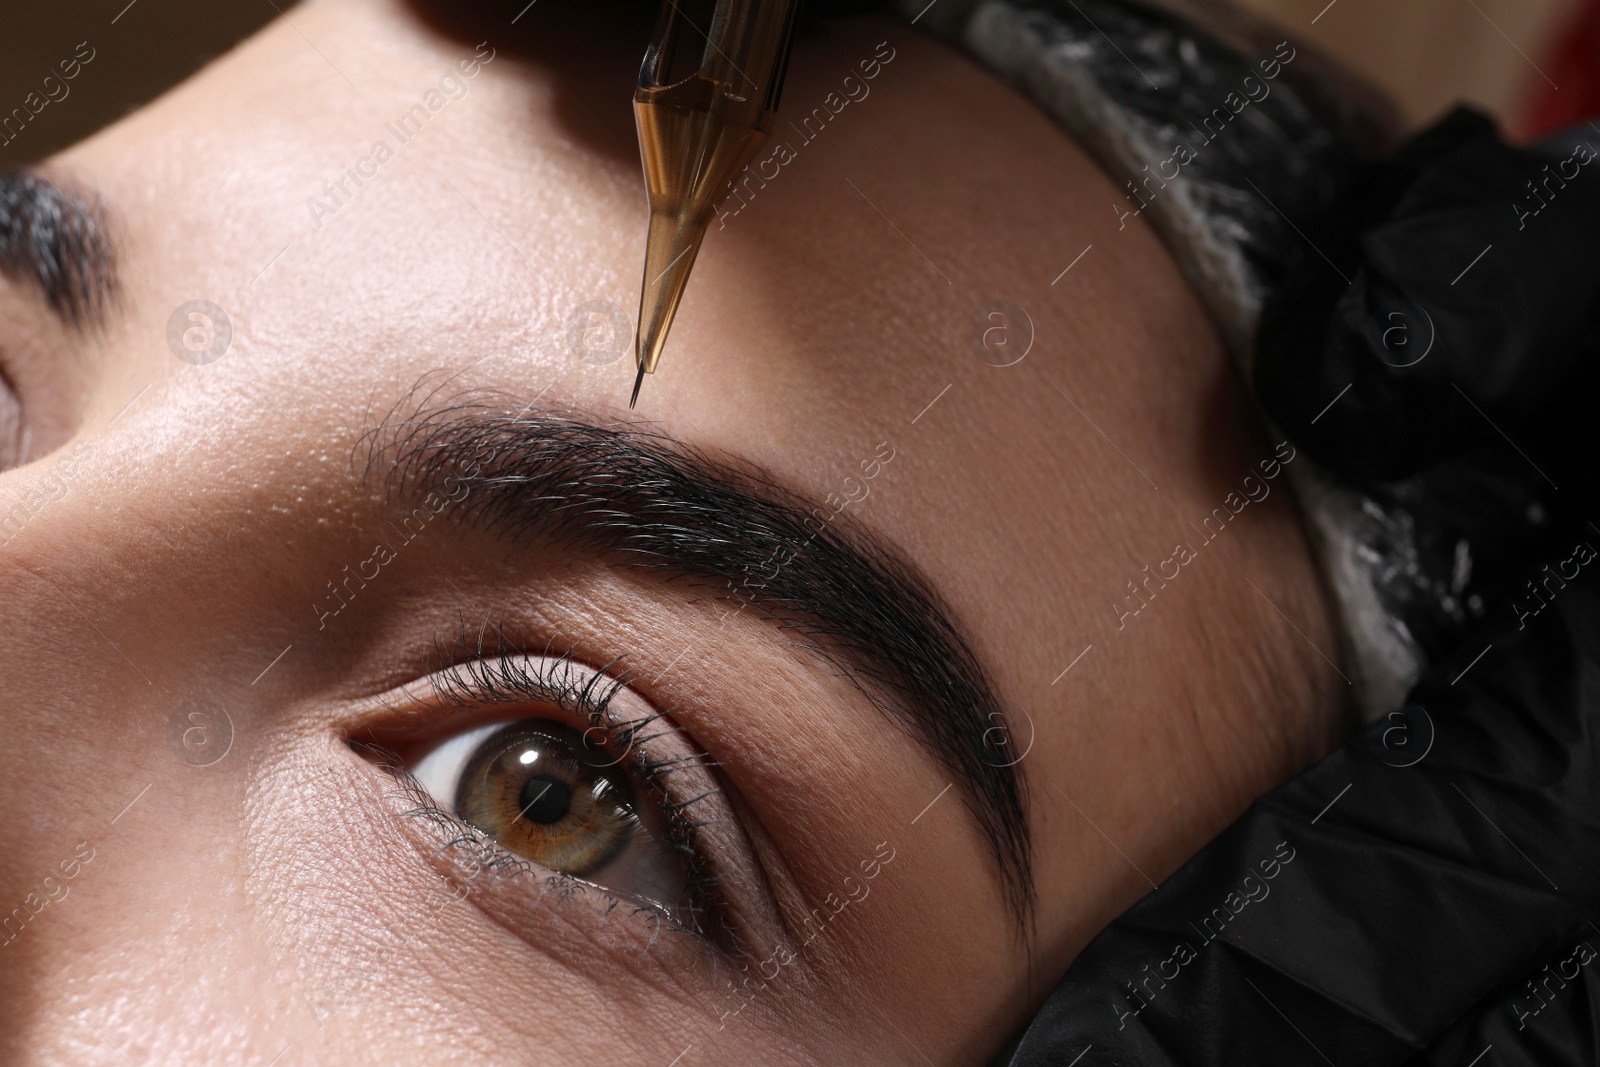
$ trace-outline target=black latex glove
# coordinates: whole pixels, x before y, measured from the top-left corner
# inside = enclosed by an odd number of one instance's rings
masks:
[[[1335,217],[1303,227],[1314,243],[1264,318],[1256,379],[1268,414],[1326,468],[1416,526],[1420,558],[1401,561],[1418,593],[1406,614],[1432,664],[1402,711],[1263,799],[1163,885],[1102,932],[1080,956],[1029,1028],[996,1063],[1022,1067],[1246,1067],[1287,1064],[1596,1065],[1600,1057],[1600,628],[1600,495],[1594,473],[1595,298],[1600,291],[1600,162],[1584,164],[1539,206],[1523,183],[1576,156],[1572,137],[1529,153],[1500,144],[1483,118],[1460,111],[1360,179]],[[1460,543],[1471,544],[1476,576],[1453,604],[1436,592],[1444,559]],[[1562,573],[1537,612],[1515,610],[1521,580],[1548,562]]]
[[[1305,227],[1310,243],[1262,317],[1255,380],[1261,402],[1296,443],[1327,469],[1358,479],[1400,479],[1504,434],[1549,445],[1544,427],[1527,425],[1537,417],[1585,415],[1591,407],[1562,405],[1562,392],[1594,385],[1600,286],[1600,161],[1589,146],[1561,142],[1530,151],[1506,145],[1483,115],[1461,108],[1389,159],[1366,168],[1336,212]],[[1574,464],[1556,447],[1542,447],[1552,480],[1593,482],[1586,463]]]
[[[1600,584],[1576,582],[1526,631],[1504,626],[1441,667],[1412,693],[1417,710],[1386,721],[1297,779],[1260,799],[1241,820],[1099,936],[1079,957],[1004,1064],[1010,1067],[1064,1067],[1087,1050],[1075,1067],[1279,1067],[1290,1064],[1465,1066],[1490,1042],[1494,1053],[1477,1067],[1592,1065],[1600,1062],[1590,990],[1600,992],[1600,960],[1574,967],[1582,943],[1600,950],[1600,842],[1596,800],[1600,780]],[[1491,640],[1494,647],[1455,685],[1450,683]],[[1552,974],[1549,991],[1534,995],[1523,984]]]

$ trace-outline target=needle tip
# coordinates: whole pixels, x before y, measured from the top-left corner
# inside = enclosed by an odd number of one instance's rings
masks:
[[[635,408],[645,374],[645,368],[643,362],[640,362],[634,386],[630,400],[629,406],[631,410]]]

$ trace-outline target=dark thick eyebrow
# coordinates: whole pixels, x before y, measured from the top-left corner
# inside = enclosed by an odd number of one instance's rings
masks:
[[[111,302],[116,292],[115,264],[98,200],[81,192],[65,190],[47,178],[27,172],[0,173],[0,273],[37,288],[50,308],[68,325],[80,328],[90,325]]]
[[[798,636],[802,647],[843,672],[873,705],[919,743],[955,783],[992,849],[1004,898],[1024,930],[1032,924],[1032,858],[1021,771],[1004,743],[1005,710],[986,672],[931,585],[905,556],[856,522],[820,522],[813,504],[758,470],[686,445],[638,423],[599,424],[553,413],[494,414],[474,404],[434,408],[410,419],[390,416],[364,443],[369,476],[384,466],[395,503],[409,507],[429,491],[458,499],[455,517],[514,537],[559,542],[617,564],[647,569],[749,607]]]

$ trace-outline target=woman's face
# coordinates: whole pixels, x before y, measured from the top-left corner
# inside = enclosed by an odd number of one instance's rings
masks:
[[[990,75],[902,24],[868,18],[813,26],[797,46],[778,126],[707,240],[659,371],[627,410],[645,212],[628,95],[649,13],[552,1],[465,17],[388,0],[335,0],[296,10],[187,84],[7,189],[17,203],[0,306],[18,464],[0,477],[0,680],[7,736],[0,748],[0,1047],[9,1063],[980,1063],[1021,1020],[1088,938],[1266,788],[1318,754],[1332,730],[1331,631],[1278,467],[1290,451],[1253,433],[1215,333],[1144,223],[1120,225],[1121,191],[1036,109]],[[32,276],[58,252],[83,293],[104,273],[115,296],[73,318]],[[93,230],[65,196],[98,199]]]

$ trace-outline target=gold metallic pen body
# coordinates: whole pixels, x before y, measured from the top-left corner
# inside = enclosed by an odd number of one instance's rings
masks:
[[[644,374],[654,372],[710,219],[739,171],[750,162],[772,125],[800,0],[665,0],[658,26],[642,65],[634,105],[650,212],[636,341],[637,375],[630,406],[636,402]]]

